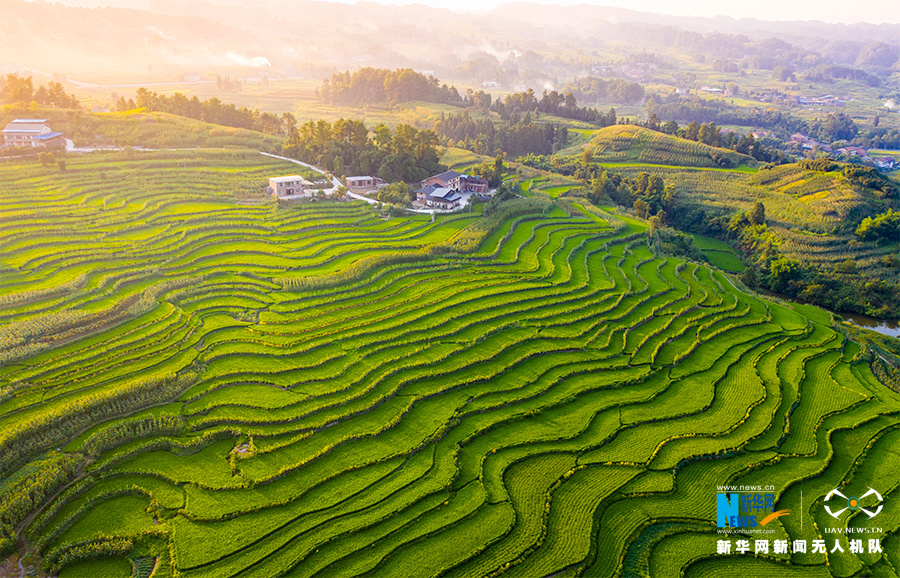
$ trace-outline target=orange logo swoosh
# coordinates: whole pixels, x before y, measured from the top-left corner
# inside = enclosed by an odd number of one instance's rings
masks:
[[[766,517],[760,521],[760,525],[764,526],[771,521],[781,516],[787,515],[791,513],[791,510],[787,509],[785,510],[781,510],[774,512]]]

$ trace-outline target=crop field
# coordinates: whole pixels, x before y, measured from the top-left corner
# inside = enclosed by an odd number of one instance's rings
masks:
[[[149,148],[228,147],[243,148],[250,147],[274,152],[280,149],[282,139],[264,133],[214,124],[166,113],[139,111],[102,113],[73,112],[63,109],[42,108],[40,112],[41,118],[46,118],[56,126],[70,127],[67,131],[76,147],[99,146],[127,146]],[[0,124],[5,124],[17,117],[34,116],[35,112],[23,107],[5,107],[0,113]]]
[[[618,125],[596,131],[590,145],[594,161],[616,171],[632,177],[644,172],[660,177],[676,189],[675,209],[702,210],[707,217],[728,217],[752,209],[757,201],[764,203],[767,224],[780,240],[779,251],[789,258],[814,265],[831,274],[840,275],[839,266],[850,260],[855,261],[856,273],[876,281],[884,280],[893,283],[900,281],[900,269],[883,267],[881,259],[898,251],[898,243],[861,242],[846,225],[885,211],[887,206],[870,191],[850,182],[839,172],[827,173],[802,169],[794,163],[756,172],[746,165],[731,169],[714,168],[707,153],[708,146],[628,125]],[[710,261],[727,271],[738,271],[743,267],[728,253],[710,252]],[[581,147],[563,150],[564,155],[581,156]],[[733,162],[744,162],[734,157]]]
[[[900,395],[881,385],[824,313],[794,309],[740,292],[719,270],[651,253],[643,225],[590,206],[529,198],[510,201],[489,217],[465,214],[382,218],[365,203],[320,202],[296,205],[242,199],[239,191],[296,167],[249,151],[198,151],[186,160],[179,153],[93,154],[73,158],[64,172],[34,164],[0,165],[1,336],[0,356],[0,547],[26,547],[60,577],[445,576],[794,576],[896,575],[897,496],[900,486],[895,466]],[[881,539],[885,553],[819,553],[716,555],[716,487],[725,484],[773,485],[778,508],[792,512],[769,523],[777,539],[813,539],[824,525],[879,527],[864,537]],[[833,487],[878,487],[892,512],[873,523],[857,514],[834,522],[823,514],[822,499]],[[754,537],[732,529],[732,539]]]
[[[596,130],[586,146],[591,152],[595,161],[605,164],[630,163],[641,163],[693,167],[709,167],[714,168],[720,166],[712,156],[727,158],[734,166],[743,165],[754,167],[757,163],[753,158],[733,151],[679,138],[632,125],[616,125]],[[564,149],[566,154],[581,154],[582,145]]]
[[[446,147],[441,156],[441,163],[451,169],[464,172],[486,160],[492,160],[487,157],[475,153],[468,150],[456,147]]]
[[[871,193],[861,192],[838,173],[820,173],[800,169],[795,165],[786,165],[752,175],[732,170],[666,167],[650,165],[630,165],[614,169],[630,176],[645,172],[661,177],[677,190],[676,205],[683,208],[700,208],[710,216],[731,216],[742,211],[749,211],[758,200],[764,204],[767,224],[783,242],[778,249],[787,257],[817,265],[827,272],[848,259],[855,260],[859,274],[896,283],[900,280],[900,270],[884,268],[880,263],[882,257],[898,252],[898,243],[881,244],[859,241],[851,230],[841,227],[845,222],[884,212],[884,205],[873,199]]]
[[[741,272],[746,268],[736,251],[731,246],[724,242],[713,238],[697,234],[691,234],[692,239],[699,250],[706,256],[710,263],[721,269],[730,272]]]

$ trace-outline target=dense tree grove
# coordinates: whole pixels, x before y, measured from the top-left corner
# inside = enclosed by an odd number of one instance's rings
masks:
[[[32,77],[21,77],[17,74],[9,74],[4,78],[0,77],[0,101],[4,104],[29,103],[33,101],[41,105],[59,108],[72,108],[77,109],[81,108],[77,98],[73,95],[67,95],[61,83],[53,81],[49,82],[46,87],[42,85],[35,90],[33,86]]]
[[[503,182],[503,176],[506,171],[507,167],[504,162],[502,154],[497,154],[492,162],[485,160],[477,167],[473,169],[473,174],[487,179],[490,187],[499,187]]]
[[[847,115],[843,113],[827,114],[820,118],[816,119],[810,123],[806,132],[809,136],[827,144],[840,140],[850,141],[856,137],[858,133],[858,128],[852,119]]]
[[[602,113],[593,108],[577,106],[577,100],[573,93],[569,92],[564,95],[556,91],[544,92],[539,101],[531,88],[524,92],[508,94],[503,101],[497,100],[491,106],[491,110],[498,113],[503,119],[517,122],[523,114],[534,112],[554,115],[562,117],[591,123],[602,127],[616,124],[616,110],[611,108],[608,113]]]
[[[364,68],[357,71],[338,73],[325,80],[318,92],[321,99],[332,104],[359,106],[378,103],[395,104],[415,100],[462,105],[464,101],[455,87],[440,84],[439,80],[432,76],[426,76],[409,69],[398,69],[393,71],[384,69]]]
[[[202,102],[195,96],[190,98],[177,92],[170,97],[161,95],[142,87],[136,91],[135,107],[148,110],[164,112],[221,125],[258,131],[269,134],[285,134],[287,128],[284,116],[280,117],[278,115],[244,107],[238,108],[233,104],[225,104],[215,96]],[[123,96],[119,102],[123,102]]]
[[[524,117],[515,123],[507,122],[496,124],[490,119],[475,120],[464,110],[458,114],[443,115],[434,125],[434,130],[444,144],[456,146],[481,154],[491,155],[501,151],[511,155],[518,155],[527,153],[550,154],[566,146],[568,137],[568,128],[549,123],[538,123],[532,122],[530,113],[526,113]]]
[[[380,189],[379,190],[376,197],[379,202],[402,206],[406,206],[410,204],[411,198],[411,188],[403,181],[394,183]]]
[[[900,197],[900,189],[895,182],[888,178],[877,170],[873,168],[854,165],[845,165],[841,173],[850,181],[855,184],[875,190],[877,196],[881,198],[896,198]]]
[[[651,97],[655,100],[652,112],[662,119],[688,123],[691,122],[724,124],[759,127],[771,129],[785,136],[808,128],[805,122],[779,110],[758,108],[753,109],[738,107],[720,99],[707,99],[696,96],[682,95],[674,92],[666,94],[656,94]]]
[[[332,124],[322,120],[289,125],[288,138],[283,147],[283,154],[321,167],[330,168],[336,175],[375,175],[389,182],[403,181],[414,182],[441,171],[437,150],[438,138],[433,130],[419,130],[409,125],[400,124],[393,131],[381,123],[376,126],[369,138],[369,130],[361,121],[339,119]]]
[[[217,75],[216,85],[219,90],[227,92],[242,92],[242,83],[236,78],[233,79],[227,75],[223,77],[221,75]]]
[[[845,79],[863,82],[869,86],[879,86],[882,80],[877,76],[869,73],[862,70],[846,66],[830,65],[822,64],[808,70],[804,75],[804,80],[815,82],[832,82],[839,79]]]
[[[617,78],[607,79],[589,77],[578,78],[573,82],[566,84],[563,90],[568,94],[572,93],[579,101],[592,103],[607,102],[626,104],[635,104],[640,102],[646,93],[643,86],[636,82],[632,82]]]
[[[900,149],[900,130],[896,129],[888,129],[881,127],[876,127],[863,134],[858,136],[853,140],[853,144],[867,148],[886,149]]]
[[[887,212],[880,214],[875,217],[868,217],[864,219],[855,231],[856,235],[862,240],[867,241],[887,242],[900,241],[900,211],[896,212],[889,208]]]

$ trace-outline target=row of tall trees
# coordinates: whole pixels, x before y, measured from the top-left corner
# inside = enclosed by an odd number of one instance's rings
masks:
[[[280,117],[278,115],[244,107],[238,108],[233,104],[227,104],[215,97],[202,101],[195,96],[190,98],[180,93],[176,93],[171,96],[165,96],[141,87],[135,93],[135,108],[143,108],[147,110],[164,112],[221,125],[258,131],[269,134],[286,134],[288,124],[284,115]],[[117,108],[121,108],[125,97],[121,97]]]
[[[524,113],[543,113],[591,123],[602,127],[616,124],[617,120],[615,109],[611,108],[608,113],[602,113],[594,108],[578,106],[576,98],[572,92],[563,94],[556,91],[544,92],[539,100],[531,88],[526,91],[507,95],[503,101],[498,100],[494,101],[490,108],[504,119],[516,121]]]
[[[434,131],[441,139],[443,144],[456,146],[481,154],[491,155],[501,151],[511,155],[517,155],[529,153],[540,154],[551,154],[566,146],[568,135],[568,128],[549,123],[536,123],[531,121],[530,113],[526,113],[525,117],[517,123],[504,122],[496,124],[490,119],[473,119],[466,110],[458,114],[443,115],[435,124]]]
[[[604,79],[591,76],[579,78],[563,87],[565,91],[572,94],[580,101],[593,103],[606,102],[625,104],[637,104],[644,98],[645,90],[643,86],[638,83],[618,78]]]
[[[326,79],[318,91],[320,98],[328,103],[358,106],[369,104],[394,104],[415,100],[462,105],[464,101],[455,87],[443,85],[433,76],[426,76],[409,69],[386,70],[367,67],[353,72],[345,72],[332,75],[330,79]]]
[[[283,147],[283,154],[331,170],[338,175],[375,175],[389,182],[403,181],[408,182],[419,181],[442,170],[437,151],[438,137],[433,130],[420,130],[410,125],[400,124],[393,130],[382,124],[376,125],[370,138],[369,129],[359,120],[339,119],[332,124],[323,120],[306,122],[298,126],[294,124],[288,127],[288,138]]]
[[[17,74],[9,74],[4,78],[0,78],[0,101],[4,104],[29,103],[33,101],[45,106],[49,106],[57,108],[70,108],[77,109],[81,108],[77,98],[73,95],[66,94],[63,86],[59,82],[51,81],[46,86],[40,85],[36,90],[33,85],[32,77],[21,77]]]

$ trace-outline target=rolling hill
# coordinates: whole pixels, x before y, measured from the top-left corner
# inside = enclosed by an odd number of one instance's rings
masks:
[[[149,148],[215,147],[251,147],[270,152],[280,149],[284,138],[250,130],[229,127],[162,112],[148,112],[141,109],[127,112],[94,113],[82,110],[73,110],[41,107],[36,109],[19,105],[7,105],[0,108],[0,126],[4,126],[14,118],[47,118],[50,126],[65,133],[66,138],[72,139],[76,147],[127,146]]]
[[[719,148],[631,125],[615,125],[597,130],[591,136],[589,142],[581,147],[590,150],[596,162],[603,164],[622,163],[634,163],[713,168],[726,166],[735,167],[742,165],[754,168],[758,163],[751,157],[727,149]],[[580,150],[567,149],[564,154],[580,154]]]

